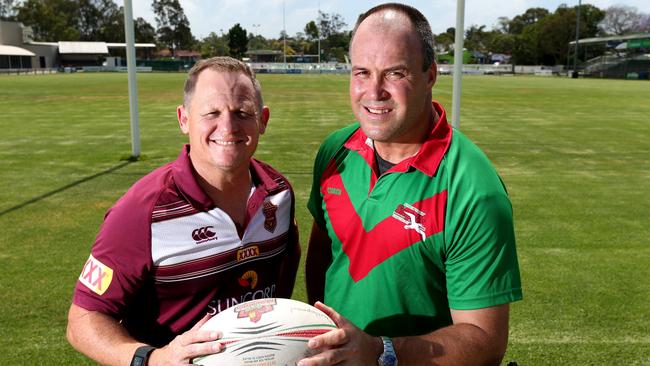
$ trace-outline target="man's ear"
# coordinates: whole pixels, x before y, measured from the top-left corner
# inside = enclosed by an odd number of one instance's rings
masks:
[[[182,132],[187,135],[189,132],[188,114],[183,105],[179,105],[177,108],[177,117],[179,124],[179,126]]]
[[[430,89],[434,86],[437,79],[437,66],[436,62],[432,62],[431,66],[430,67],[428,71],[427,69],[428,79],[428,83]]]
[[[267,105],[262,108],[260,119],[260,129],[259,127],[260,134],[264,134],[265,131],[270,117],[270,110]]]

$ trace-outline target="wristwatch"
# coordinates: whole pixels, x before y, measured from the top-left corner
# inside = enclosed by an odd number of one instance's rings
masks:
[[[378,360],[378,366],[398,366],[398,361],[394,349],[392,341],[390,338],[382,336],[382,338],[384,349],[383,353],[380,356]]]
[[[131,362],[130,366],[146,366],[148,362],[149,357],[152,351],[156,349],[157,348],[150,346],[147,345],[137,348],[131,361]]]

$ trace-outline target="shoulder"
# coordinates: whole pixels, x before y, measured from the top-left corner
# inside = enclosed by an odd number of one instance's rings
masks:
[[[359,127],[359,123],[354,123],[333,132],[326,137],[324,141],[321,145],[321,150],[338,150],[349,138]]]
[[[475,190],[497,191],[506,190],[494,166],[486,154],[473,142],[464,134],[454,128],[450,146],[444,160],[447,168],[448,179],[451,186],[455,186],[461,188],[466,191],[469,187]]]
[[[173,188],[172,163],[169,163],[158,168],[136,181],[127,191],[109,210],[106,217],[117,216],[126,222],[137,219],[140,223],[144,220],[149,220],[154,207],[162,194]],[[170,190],[175,193],[175,189]]]
[[[324,170],[325,167],[329,162],[341,149],[345,143],[359,128],[359,123],[354,123],[345,127],[335,131],[326,137],[320,147],[315,160],[315,169],[320,170]]]

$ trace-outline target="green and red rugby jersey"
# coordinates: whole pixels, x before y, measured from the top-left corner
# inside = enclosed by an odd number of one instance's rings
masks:
[[[481,150],[459,131],[452,129],[446,120],[444,108],[434,101],[433,106],[440,118],[417,154],[397,164],[378,178],[373,143],[355,123],[331,134],[321,146],[315,161],[314,181],[308,206],[317,224],[327,232],[332,242],[332,261],[326,273],[325,302],[371,335],[400,336],[424,334],[451,324],[450,308],[460,310],[478,309],[520,300],[522,296],[513,225],[512,208],[503,184],[491,163]]]

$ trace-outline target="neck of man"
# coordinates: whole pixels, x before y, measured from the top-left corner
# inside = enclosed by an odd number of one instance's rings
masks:
[[[200,171],[195,167],[197,174],[197,181],[199,185],[203,190],[211,199],[216,206],[227,213],[235,223],[242,225],[244,224],[247,205],[253,183],[250,171],[250,163],[234,171],[223,172],[217,169],[209,169],[209,171]]]
[[[422,144],[426,141],[435,125],[438,121],[439,117],[434,108],[431,108],[421,120],[426,121],[417,125],[422,126],[422,128],[412,134],[409,140],[401,141],[386,141],[382,142],[378,141],[374,141],[374,146],[376,151],[382,159],[393,164],[397,164],[404,160],[417,154]]]

